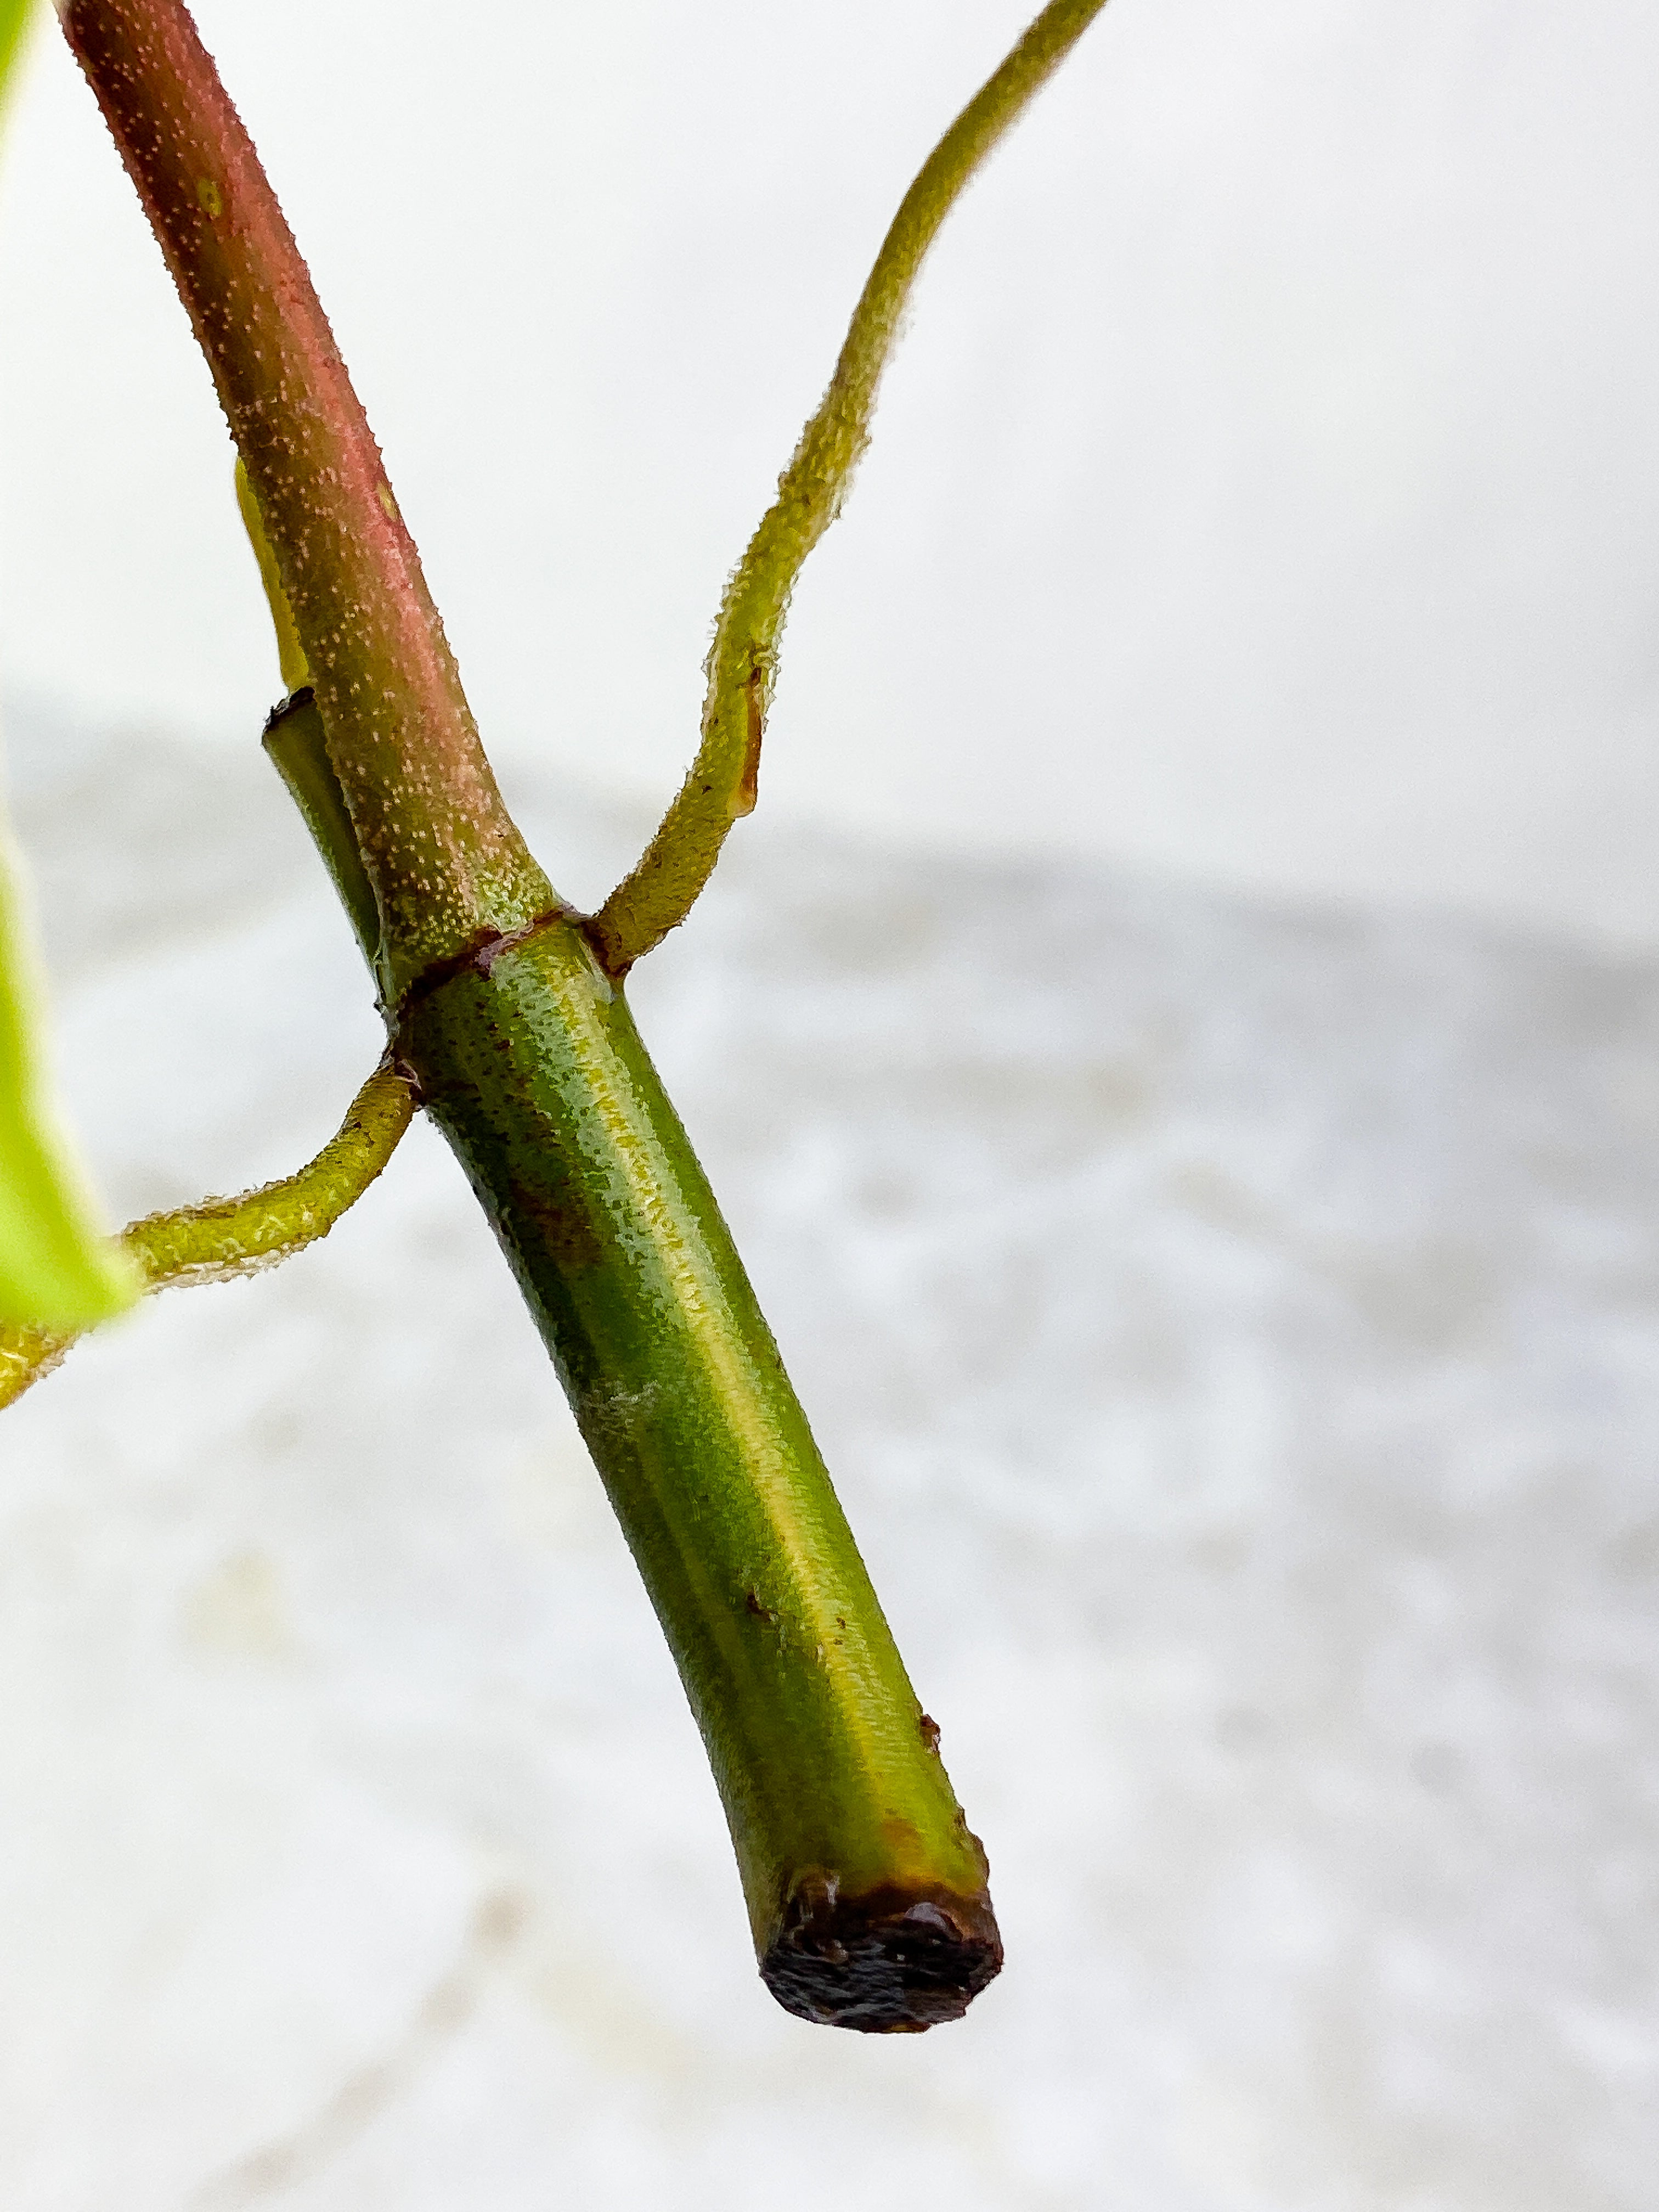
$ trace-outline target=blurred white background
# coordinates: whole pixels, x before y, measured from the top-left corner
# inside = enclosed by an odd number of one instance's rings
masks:
[[[749,1262],[993,1866],[1010,1966],[963,2025],[896,2045],[805,2028],[758,1988],[714,1788],[638,1581],[463,1178],[423,1125],[329,1243],[270,1277],[150,1304],[29,1395],[0,1432],[0,2196],[10,2211],[753,2212],[1650,2212],[1659,2157],[1659,810],[1652,630],[1659,21],[1633,3],[1118,0],[953,220],[928,272],[854,497],[799,592],[761,795],[702,908],[629,988]],[[987,0],[575,8],[204,1],[199,13],[313,260],[526,830],[571,896],[599,896],[689,757],[717,592],[823,380],[866,264],[910,170],[1019,24]],[[276,672],[208,382],[94,109],[45,26],[0,176],[0,658],[17,823],[39,882],[70,1107],[117,1217],[283,1172],[323,1139],[379,1046],[363,975],[302,834],[252,742]]]
[[[1659,659],[1653,616],[1659,522],[1659,18],[1641,1],[1116,0],[951,221],[927,275],[849,511],[806,572],[788,638],[764,785],[769,811],[961,846],[1063,847],[1282,890],[1421,899],[1659,939]],[[717,594],[829,370],[861,276],[908,175],[1023,20],[1004,0],[621,1],[599,10],[484,0],[461,15],[422,0],[204,1],[198,13],[307,251],[431,573],[488,738],[612,791],[666,799],[690,757]],[[244,741],[274,686],[263,616],[226,489],[228,450],[205,374],[94,107],[54,35],[42,35],[16,119],[0,205],[0,295],[13,343],[0,364],[0,663],[14,691]]]
[[[1074,866],[886,854],[758,823],[629,994],[727,1212],[991,1864],[1009,1965],[963,2021],[915,2039],[860,2039],[787,2018],[757,1983],[720,1809],[664,1643],[552,1376],[461,1174],[423,1122],[329,1241],[256,1281],[153,1300],[0,1416],[0,2199],[9,2212],[1651,2212],[1659,2122],[1659,964],[1444,921],[1316,917]],[[283,792],[252,749],[185,747],[125,729],[101,744],[15,716],[18,823],[38,868],[72,1108],[118,1218],[286,1170],[322,1139],[378,1046],[362,968]],[[601,883],[641,830],[530,775],[517,794],[526,830]]]

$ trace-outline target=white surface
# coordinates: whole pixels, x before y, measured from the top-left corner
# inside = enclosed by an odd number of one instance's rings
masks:
[[[927,276],[855,496],[799,592],[764,775],[768,807],[915,839],[1073,848],[1281,890],[1418,899],[1659,939],[1654,585],[1658,524],[1659,14],[1644,0],[1115,0],[951,222]],[[853,299],[902,188],[938,131],[1012,39],[1032,0],[617,0],[602,9],[398,0],[200,1],[203,27],[267,158],[387,453],[493,749],[526,746],[597,787],[669,795],[690,757],[718,591],[826,378]],[[87,93],[47,26],[5,159],[0,224],[0,669],[42,696],[241,740],[273,682],[262,608],[227,491],[230,461],[205,374]]]
[[[167,1298],[87,1348],[0,1423],[0,2197],[9,2212],[544,2212],[546,2206],[1048,2212],[1650,2212],[1659,2150],[1659,1520],[1658,968],[1443,923],[1297,915],[1089,872],[890,859],[786,833],[750,823],[694,923],[640,972],[641,1019],[721,1192],[992,1863],[1010,1964],[965,2023],[913,2039],[842,2037],[785,2017],[757,1984],[718,1806],[659,1633],[507,1279],[452,1161],[422,1128],[328,1245],[256,1283]],[[326,1133],[377,1047],[363,977],[277,786],[252,752],[198,754],[129,734],[100,749],[12,718],[21,823],[42,876],[75,1103],[116,1205],[132,1211],[283,1170]],[[592,899],[633,831],[532,781],[514,792],[562,887]]]

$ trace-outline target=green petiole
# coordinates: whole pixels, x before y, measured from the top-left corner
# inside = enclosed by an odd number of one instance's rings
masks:
[[[838,514],[868,441],[877,394],[915,280],[945,216],[976,170],[1051,76],[1104,4],[1104,0],[1052,0],[947,131],[904,196],[859,300],[824,399],[804,428],[778,491],[726,586],[708,656],[700,749],[685,781],[642,858],[594,915],[591,932],[607,969],[621,975],[683,921],[709,878],[728,832],[755,805],[762,742],[775,679],[777,649],[795,581],[807,557]]]
[[[142,1292],[229,1278],[274,1265],[324,1236],[379,1176],[412,1118],[415,1100],[410,1081],[387,1058],[361,1088],[338,1133],[312,1161],[295,1174],[233,1199],[207,1199],[198,1204],[145,1217],[130,1224],[115,1242]],[[51,1328],[0,1323],[0,1408],[10,1403],[58,1364],[84,1330]]]

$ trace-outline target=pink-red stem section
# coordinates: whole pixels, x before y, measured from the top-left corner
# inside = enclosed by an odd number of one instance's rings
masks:
[[[517,929],[547,908],[552,895],[504,808],[477,733],[454,660],[369,427],[305,265],[254,149],[180,0],[70,0],[63,25],[136,185],[210,365],[232,434],[245,461],[308,659],[332,757],[381,912],[383,983],[392,994],[484,932]]]

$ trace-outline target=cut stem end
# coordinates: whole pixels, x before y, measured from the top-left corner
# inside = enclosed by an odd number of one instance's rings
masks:
[[[840,1895],[832,1877],[797,1885],[777,1932],[761,1960],[761,1977],[783,2008],[809,2021],[872,2033],[916,2033],[959,2017],[1003,1966],[1003,1948],[988,1892],[969,1898],[941,1888],[888,1886],[859,1895]]]

